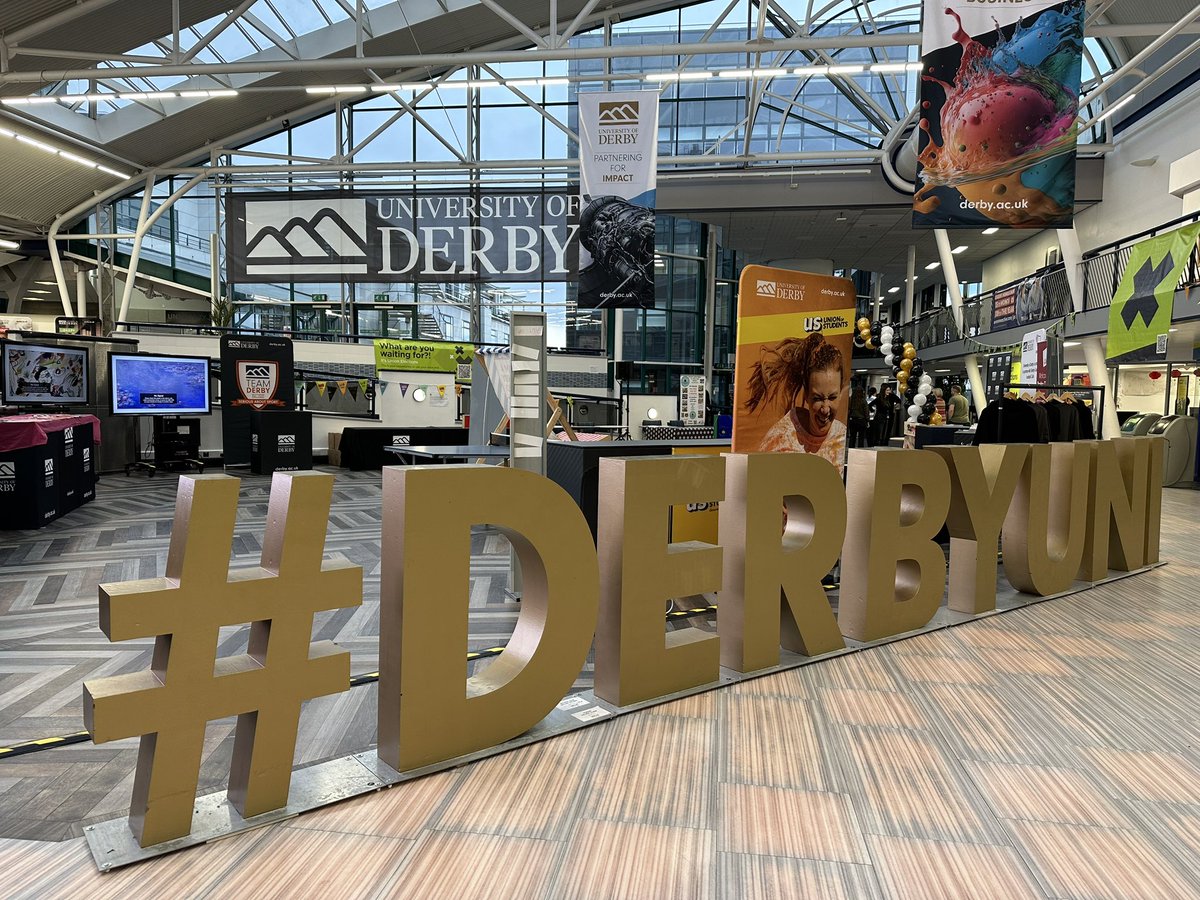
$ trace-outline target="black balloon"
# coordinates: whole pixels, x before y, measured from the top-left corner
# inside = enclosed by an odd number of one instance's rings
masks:
[[[918,423],[927,425],[930,423],[931,419],[930,415],[926,413],[923,413],[918,416]]]
[[[894,376],[899,374],[901,370],[901,369],[898,365],[894,365],[892,369],[892,372]]]
[[[918,378],[922,375],[924,371],[923,366],[916,361],[915,360],[913,365],[910,371],[910,375]]]
[[[870,329],[873,336],[877,337],[881,334],[882,326],[880,322],[873,322]]]

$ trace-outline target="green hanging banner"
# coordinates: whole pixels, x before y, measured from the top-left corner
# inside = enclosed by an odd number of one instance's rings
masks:
[[[1171,232],[1144,240],[1133,246],[1110,308],[1106,357],[1117,362],[1165,359],[1175,291],[1185,267],[1200,235],[1200,223],[1195,223]]]

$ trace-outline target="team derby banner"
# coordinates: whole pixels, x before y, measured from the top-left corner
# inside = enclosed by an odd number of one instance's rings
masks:
[[[585,308],[624,307],[652,307],[654,300],[654,264],[658,107],[658,91],[580,93],[578,98],[581,208],[579,266],[579,306]]]
[[[579,229],[579,197],[564,193],[477,189],[472,191],[426,190],[385,193],[311,192],[232,194],[227,202],[230,283],[280,282],[438,282],[573,280],[577,270],[576,236]]]
[[[1075,191],[1075,155],[1083,38],[1084,3],[1041,0],[925,0],[922,36],[923,75],[920,94],[919,183],[914,199],[914,227],[933,228],[1046,228],[1071,226]]]

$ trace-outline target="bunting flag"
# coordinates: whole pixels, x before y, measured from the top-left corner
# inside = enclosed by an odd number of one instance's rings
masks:
[[[1110,308],[1106,357],[1110,360],[1123,362],[1141,360],[1165,359],[1168,335],[1172,319],[1174,296],[1182,274],[1200,235],[1200,223],[1195,223],[1165,234],[1143,240],[1133,246]]]
[[[398,383],[398,387],[399,387],[402,398],[406,396],[409,387],[409,383]]]
[[[446,394],[446,385],[438,385],[437,387],[439,398],[444,398]]]
[[[359,390],[364,394],[366,394],[369,388],[369,383],[367,379],[359,379],[358,384]]]
[[[455,384],[455,392],[456,396],[461,396],[463,388],[461,384]]]
[[[358,384],[357,382],[348,382],[348,390],[350,395],[352,399],[357,399],[359,391]]]
[[[385,394],[387,390],[391,383],[384,381],[378,381],[378,390],[381,395]]]
[[[327,386],[327,382],[323,380],[319,380],[315,382],[316,389],[319,393],[323,395],[325,394]]]
[[[348,385],[347,381],[343,380],[338,380],[336,384],[338,390],[342,395],[346,394],[348,389]]]

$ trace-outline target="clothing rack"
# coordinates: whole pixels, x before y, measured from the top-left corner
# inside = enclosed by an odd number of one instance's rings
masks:
[[[1103,413],[1106,389],[1104,386],[1063,385],[1052,385],[1021,383],[1009,383],[1002,386],[1001,391],[1002,396],[1012,391],[1028,390],[1033,391],[1044,391],[1052,393],[1075,393],[1090,392],[1093,396],[1093,414],[1095,434],[1097,439],[1103,439]]]

